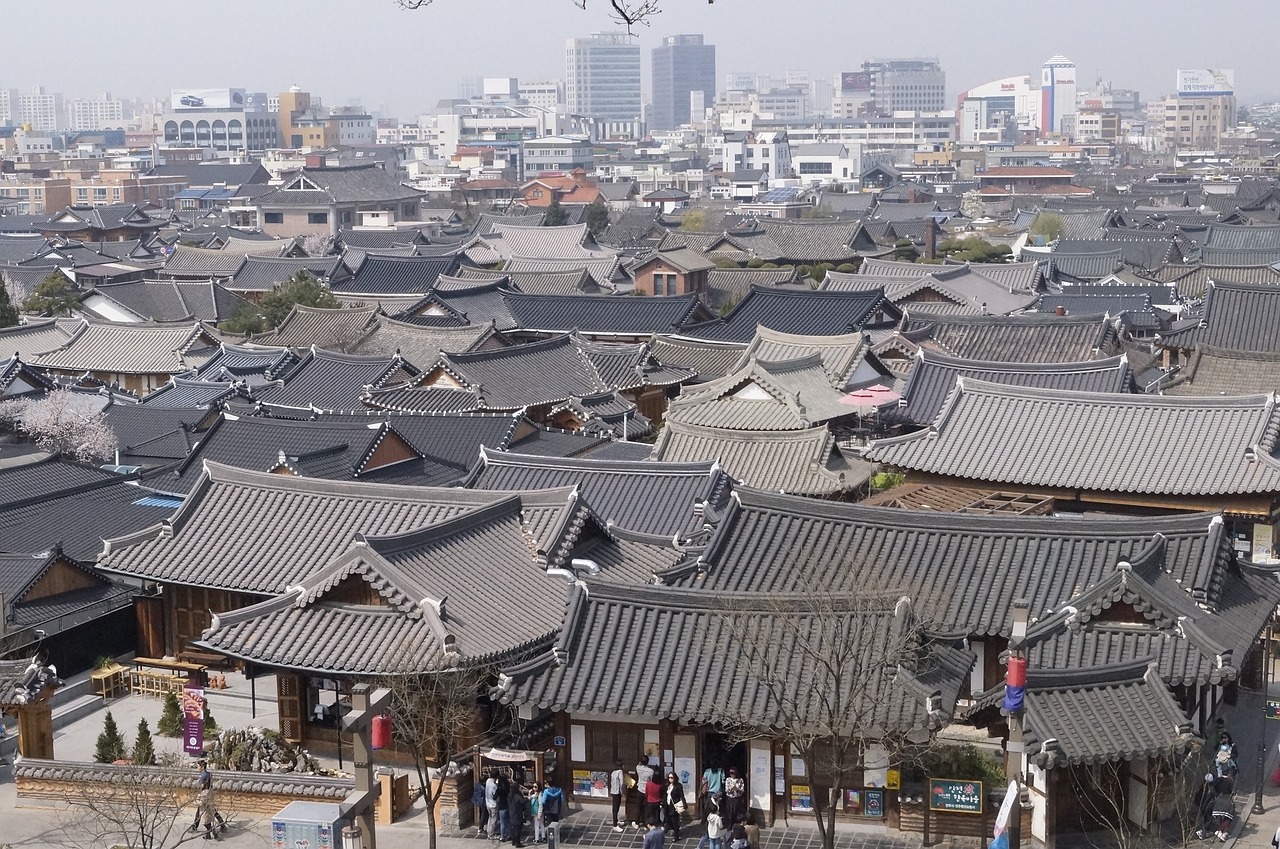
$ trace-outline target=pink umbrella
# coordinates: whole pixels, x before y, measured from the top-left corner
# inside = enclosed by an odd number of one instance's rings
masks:
[[[882,385],[877,384],[872,386],[850,392],[841,397],[839,402],[868,410],[875,410],[898,401],[902,396],[898,393]]]

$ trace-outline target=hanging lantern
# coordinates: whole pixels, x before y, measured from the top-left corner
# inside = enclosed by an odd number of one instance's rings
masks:
[[[386,748],[391,745],[392,731],[392,721],[389,714],[381,714],[371,719],[371,747],[375,750]]]
[[[1025,687],[1027,674],[1027,660],[1025,657],[1011,656],[1008,660],[1006,683],[1011,686],[1020,687]]]

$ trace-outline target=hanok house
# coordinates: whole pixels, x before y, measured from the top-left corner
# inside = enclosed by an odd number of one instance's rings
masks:
[[[928,427],[914,433],[873,441],[864,453],[868,460],[906,471],[908,482],[1010,488],[1055,498],[1059,510],[1102,510],[1133,513],[1223,510],[1232,530],[1246,547],[1251,540],[1255,562],[1274,560],[1275,525],[1280,518],[1280,460],[1276,455],[1280,416],[1275,395],[1200,398],[1085,392],[1002,385],[961,377]]]
[[[719,513],[706,548],[689,549],[680,563],[654,576],[661,584],[715,596],[725,593],[805,593],[819,586],[834,594],[864,592],[873,587],[911,586],[919,619],[939,634],[962,635],[977,660],[961,698],[973,697],[977,712],[990,705],[1002,680],[1015,599],[1029,598],[1033,616],[1027,640],[1032,669],[1047,673],[1032,678],[1028,720],[1033,733],[1024,766],[1036,792],[1031,796],[1033,835],[1043,841],[1076,826],[1067,816],[1074,793],[1067,765],[1128,760],[1135,776],[1157,761],[1140,759],[1160,745],[1175,747],[1189,742],[1187,732],[1204,738],[1224,699],[1232,699],[1239,680],[1258,665],[1256,641],[1280,593],[1272,577],[1237,560],[1220,514],[1068,520],[1052,517],[956,514],[867,507],[740,490]],[[776,812],[791,808],[797,793],[809,791],[809,781],[788,771],[781,788],[752,786]],[[920,812],[892,793],[885,806],[918,828]],[[973,719],[998,739],[1006,734],[1000,715],[987,713]],[[575,701],[621,697],[582,685],[572,693]],[[643,637],[641,627],[606,634],[620,646]],[[571,713],[567,722],[590,724],[597,716]],[[616,662],[630,653],[602,650],[596,654]],[[567,663],[595,665],[569,653]],[[650,710],[665,703],[653,698]]]
[[[166,220],[149,216],[140,205],[130,203],[97,206],[81,205],[69,206],[38,227],[41,233],[48,238],[57,237],[91,242],[126,241],[149,237],[167,224]]]
[[[125,323],[85,321],[72,336],[55,349],[42,353],[32,364],[54,377],[77,379],[87,376],[102,383],[116,385],[142,397],[169,383],[172,377],[195,369],[218,352],[219,341],[203,324],[196,322],[152,323]]]
[[[703,294],[707,287],[707,275],[716,265],[697,252],[686,248],[678,248],[673,250],[657,251],[642,259],[631,269],[635,280],[635,292],[646,295],[668,295]]]
[[[347,166],[325,166],[323,155],[309,155],[303,169],[285,176],[281,185],[257,197],[256,201],[261,229],[268,234],[292,236],[310,234],[336,237],[341,228],[361,224],[361,213],[385,213],[387,220],[417,220],[420,214],[422,193],[404,185],[393,175],[375,163]]]

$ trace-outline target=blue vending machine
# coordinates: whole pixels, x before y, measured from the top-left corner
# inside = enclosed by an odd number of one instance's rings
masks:
[[[349,824],[340,815],[339,804],[301,801],[294,801],[272,817],[272,849],[343,849],[342,829]]]

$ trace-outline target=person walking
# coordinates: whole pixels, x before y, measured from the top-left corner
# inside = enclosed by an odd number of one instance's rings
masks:
[[[612,813],[612,831],[621,833],[624,829],[620,823],[619,816],[625,790],[625,774],[622,761],[616,761],[614,770],[610,773],[608,789],[611,801]]]
[[[487,813],[488,838],[499,839],[500,835],[499,830],[500,826],[498,792],[498,769],[492,768],[485,782],[485,802]]]
[[[725,805],[724,816],[728,822],[736,824],[741,819],[745,819],[744,795],[745,791],[745,780],[738,776],[736,768],[731,767],[728,771],[728,776],[725,780]]]
[[[1216,824],[1216,830],[1215,835],[1219,841],[1225,842],[1233,825],[1235,817],[1233,794],[1234,784],[1230,779],[1219,778],[1215,785],[1217,791],[1213,805],[1212,817]]]
[[[545,831],[541,803],[541,790],[536,782],[531,785],[529,799],[530,813],[533,825],[533,838],[535,843],[545,843]]]
[[[715,800],[718,797],[712,796],[705,817],[705,824],[706,828],[704,836],[699,839],[696,849],[721,849],[721,839],[724,823]]]
[[[699,809],[704,821],[707,814],[713,807],[712,800],[720,796],[723,791],[725,774],[722,768],[718,765],[708,767],[703,771],[699,792]]]
[[[497,779],[496,795],[499,842],[510,840],[510,833],[508,811],[508,799],[510,791],[511,780],[505,773],[499,772]]]
[[[482,776],[480,780],[473,782],[472,802],[475,820],[477,827],[477,835],[485,835],[488,821],[488,808],[486,804],[485,788],[486,782]]]
[[[195,820],[189,830],[196,833],[202,826],[205,830],[204,839],[220,839],[219,832],[225,833],[227,826],[226,821],[218,811],[215,802],[211,776],[206,760],[199,760],[198,764],[200,771],[197,777],[197,785],[198,791],[195,799],[196,809]]]
[[[640,831],[644,831],[649,819],[649,812],[647,798],[648,786],[654,777],[654,771],[642,757],[636,767],[636,790],[639,797],[639,806],[640,810],[638,822],[631,823]]]
[[[1204,779],[1194,795],[1193,800],[1197,814],[1197,829],[1195,834],[1198,839],[1204,839],[1206,832],[1213,826],[1213,806],[1216,795],[1216,791],[1214,783],[1216,779],[1213,772],[1204,774]]]
[[[512,781],[508,790],[507,807],[508,833],[512,846],[518,849],[522,848],[523,829],[528,809],[528,799],[523,786],[518,781]]]
[[[646,785],[645,794],[645,822],[658,821],[661,825],[663,812],[662,807],[665,791],[664,782],[655,778],[651,778]]]
[[[686,808],[686,803],[683,786],[675,772],[667,774],[667,779],[662,801],[663,811],[666,827],[672,831],[673,839],[677,841],[681,839],[680,828],[681,820]]]
[[[540,799],[540,805],[546,830],[554,840],[556,847],[560,846],[558,823],[562,817],[565,799],[563,793],[554,778],[548,778],[546,782],[547,786],[542,792]]]
[[[655,819],[648,822],[648,830],[643,839],[643,849],[664,849],[665,837],[661,822]]]

